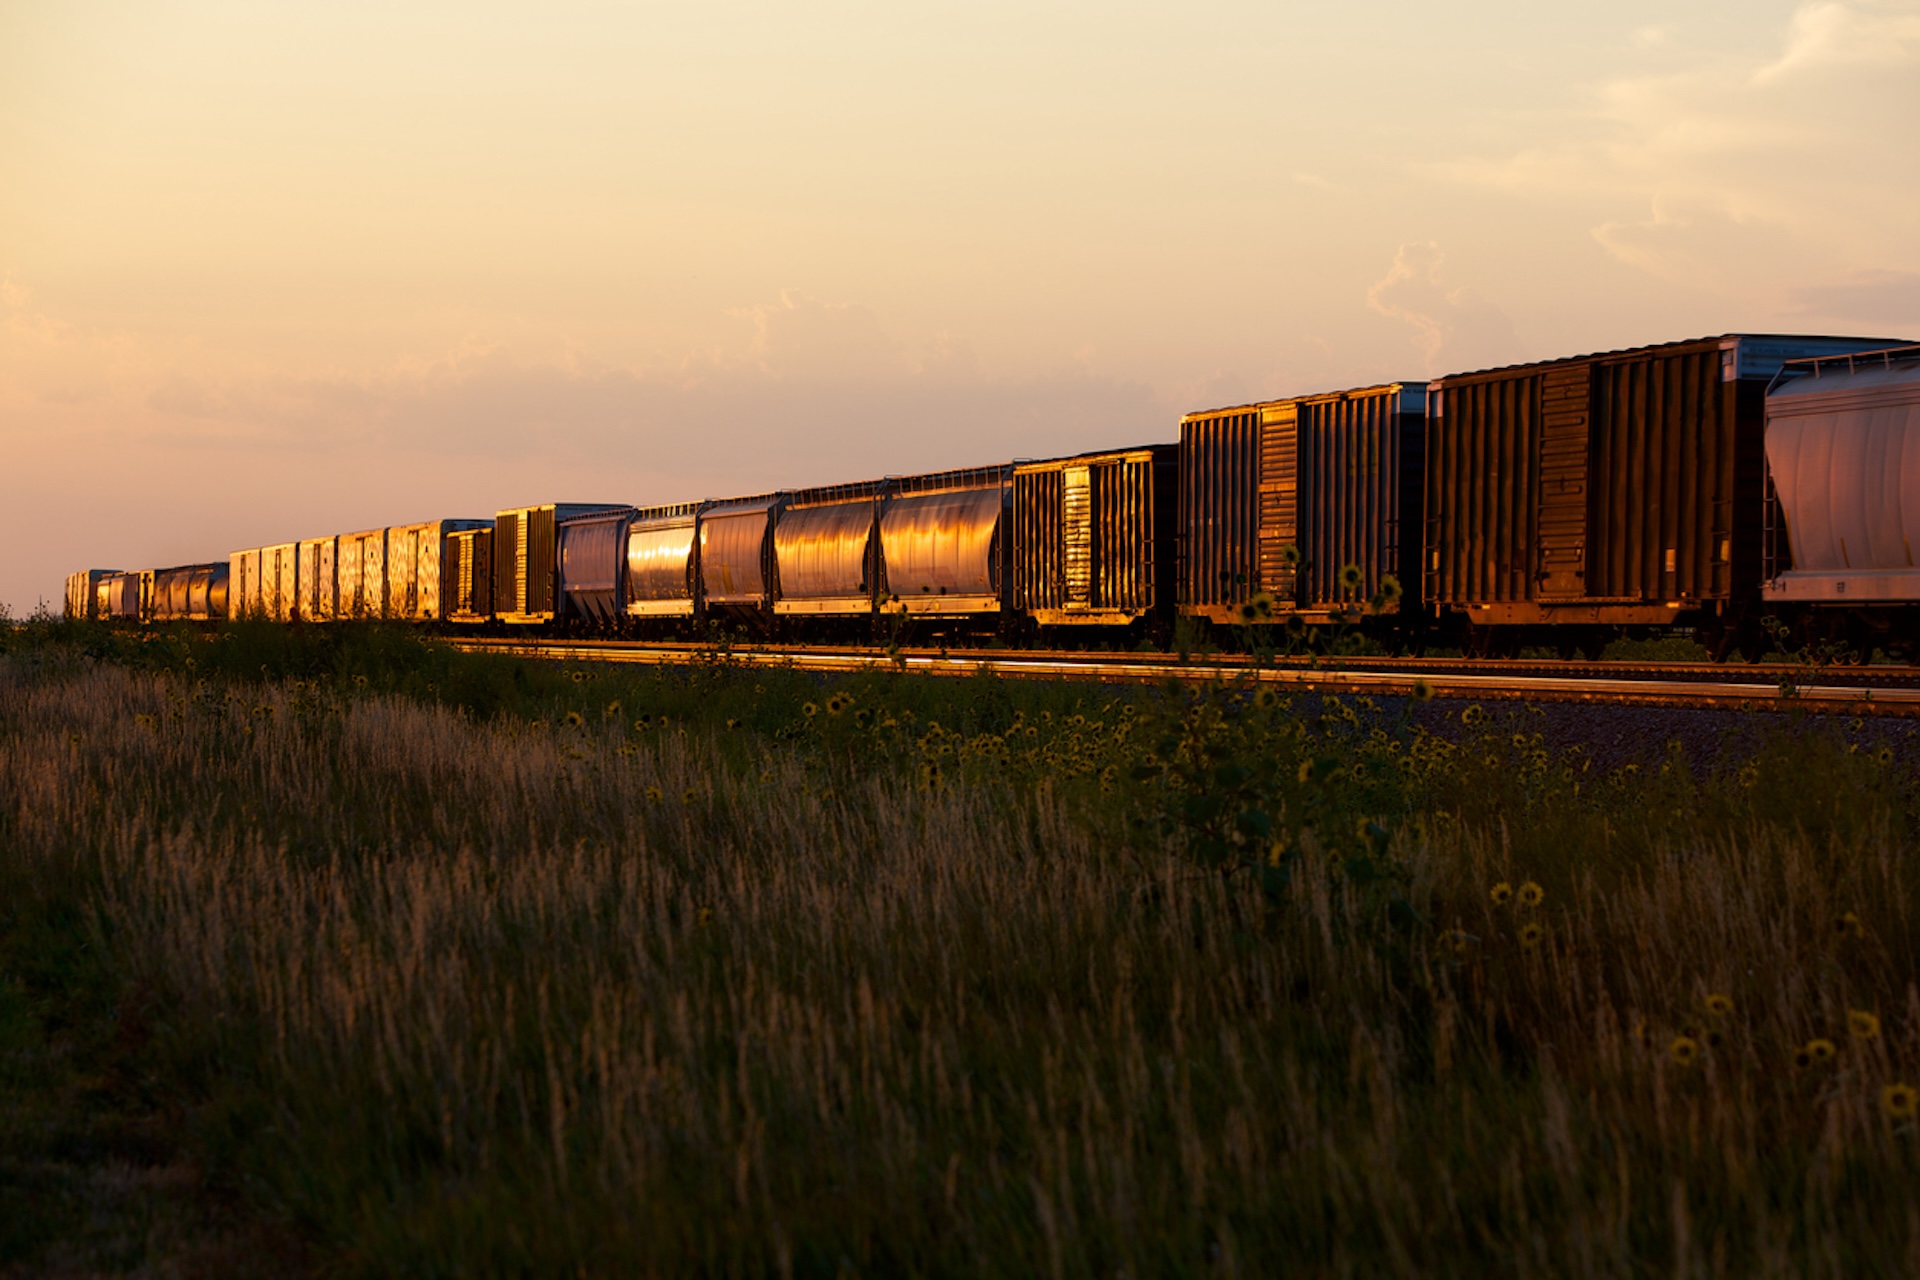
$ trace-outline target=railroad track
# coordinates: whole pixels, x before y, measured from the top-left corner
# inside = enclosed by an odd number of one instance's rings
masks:
[[[1794,708],[1860,715],[1920,715],[1920,669],[1905,667],[1795,667],[1779,665],[1729,667],[1712,664],[1564,663],[1391,658],[1275,659],[1259,664],[1241,654],[1180,659],[1157,653],[1034,652],[1010,650],[898,650],[845,646],[718,646],[705,643],[467,638],[451,642],[459,649],[558,661],[682,665],[715,662],[825,672],[896,670],[951,677],[991,673],[1014,678],[1073,679],[1120,682],[1200,681],[1244,677],[1271,685],[1323,692],[1404,696],[1424,690],[1436,697],[1471,700],[1509,699],[1780,711]]]

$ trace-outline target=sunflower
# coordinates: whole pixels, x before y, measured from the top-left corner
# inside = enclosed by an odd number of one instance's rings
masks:
[[[1280,548],[1279,557],[1282,565],[1291,568],[1299,566],[1302,561],[1302,555],[1297,545],[1289,543]]]
[[[1390,573],[1382,576],[1380,584],[1380,596],[1384,603],[1395,603],[1403,597],[1403,589],[1398,577]]]
[[[1894,1083],[1883,1088],[1880,1097],[1882,1110],[1885,1115],[1894,1119],[1912,1119],[1920,1109],[1920,1091],[1904,1083]]]
[[[1489,892],[1490,901],[1496,906],[1504,906],[1512,900],[1514,893],[1513,886],[1509,882],[1501,881],[1492,886]]]
[[[1523,948],[1532,949],[1538,946],[1544,939],[1546,932],[1545,927],[1535,922],[1526,925],[1520,930],[1519,939]]]
[[[1433,686],[1425,679],[1416,679],[1412,688],[1411,695],[1414,701],[1423,702],[1431,700],[1434,695]]]
[[[663,794],[661,790],[658,786],[648,786],[645,791],[645,795],[648,800],[652,802],[657,802],[661,800]]]
[[[1864,926],[1862,920],[1856,913],[1850,911],[1842,914],[1834,923],[1833,930],[1839,936],[1845,938],[1857,938],[1864,935]]]
[[[1866,1010],[1850,1010],[1847,1016],[1848,1033],[1856,1040],[1867,1041],[1877,1038],[1880,1033],[1880,1022],[1877,1016]]]
[[[1536,882],[1527,881],[1520,886],[1517,895],[1519,905],[1526,908],[1538,907],[1544,901],[1544,888]]]
[[[1691,1065],[1699,1056],[1700,1050],[1699,1043],[1690,1037],[1682,1035],[1674,1038],[1669,1047],[1669,1057],[1676,1065],[1684,1067]]]
[[[1732,1012],[1734,1002],[1730,996],[1719,993],[1710,993],[1703,999],[1704,1007],[1709,1014],[1716,1017],[1723,1017]]]
[[[1358,590],[1364,582],[1364,574],[1361,568],[1356,564],[1349,563],[1343,566],[1339,574],[1340,585],[1345,589],[1351,591]]]
[[[1816,1038],[1808,1042],[1803,1051],[1814,1062],[1826,1062],[1832,1060],[1836,1055],[1837,1051],[1836,1047],[1832,1041],[1824,1038]]]
[[[803,704],[802,713],[806,718],[811,719],[815,717],[818,713],[819,709],[815,703],[810,701]]]
[[[584,724],[584,717],[577,711],[569,711],[565,717],[565,724],[571,728],[581,728]]]

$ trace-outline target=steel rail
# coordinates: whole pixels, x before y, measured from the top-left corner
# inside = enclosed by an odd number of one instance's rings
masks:
[[[462,651],[499,653],[534,659],[659,665],[726,664],[834,673],[892,670],[942,676],[998,675],[1017,678],[1072,679],[1117,682],[1206,681],[1243,678],[1281,687],[1322,692],[1402,696],[1426,694],[1448,699],[1508,699],[1776,711],[1796,708],[1861,715],[1920,715],[1920,688],[1881,688],[1833,680],[1841,669],[1787,669],[1797,678],[1765,683],[1729,680],[1439,671],[1424,668],[1271,666],[1168,659],[1165,655],[1032,653],[1020,651],[976,650],[961,653],[917,650],[889,653],[871,648],[821,647],[722,647],[704,644],[568,640],[509,640],[469,638],[449,642]]]

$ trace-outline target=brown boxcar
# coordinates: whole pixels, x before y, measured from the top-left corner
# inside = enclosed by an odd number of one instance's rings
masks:
[[[1125,625],[1172,604],[1164,595],[1172,586],[1179,446],[1163,444],[1016,465],[1014,473],[1013,514],[1014,605],[1042,625],[1089,624]]]
[[[1757,598],[1761,569],[1761,525],[1749,515],[1762,507],[1764,391],[1785,359],[1889,345],[1885,340],[1761,335],[1730,335],[1442,377],[1429,384],[1423,597],[1436,612],[1463,612],[1474,624],[1583,623],[1626,625],[1697,621],[1743,610]]]
[[[64,612],[66,618],[76,620],[90,620],[105,616],[101,609],[100,584],[108,575],[117,574],[118,570],[91,569],[70,573],[66,579]]]
[[[1182,421],[1179,493],[1179,609],[1218,622],[1325,621],[1372,602],[1391,613],[1417,580],[1425,384],[1400,383],[1188,414]]]
[[[625,509],[625,504],[610,503],[540,504],[500,511],[495,518],[492,551],[494,614],[503,622],[518,624],[544,623],[556,617],[561,608],[558,524],[565,520],[604,511]]]

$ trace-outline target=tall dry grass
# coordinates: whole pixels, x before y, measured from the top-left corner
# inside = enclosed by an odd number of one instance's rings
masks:
[[[628,717],[480,724],[444,708],[302,684],[217,688],[162,674],[0,665],[0,832],[16,886],[72,886],[118,973],[155,993],[154,1081],[187,1101],[202,1148],[354,1273],[611,1273],[1848,1275],[1920,1273],[1916,1124],[1887,1087],[1920,1080],[1913,851],[1898,806],[1845,749],[1809,744],[1805,814],[1772,790],[1708,823],[1684,820],[1705,803],[1671,779],[1624,780],[1605,804],[1530,800],[1508,813],[1432,801],[1390,835],[1391,897],[1308,839],[1282,888],[1203,870],[1116,816],[1137,790],[1083,800],[974,772],[935,786],[913,768],[823,768],[807,737],[753,740],[699,722],[637,735]],[[1484,797],[1508,768],[1463,755],[1444,766]],[[1622,841],[1613,833],[1664,808],[1676,811],[1671,836]],[[1543,885],[1540,905],[1492,901],[1493,885]],[[1839,823],[1818,792],[1857,800]]]

